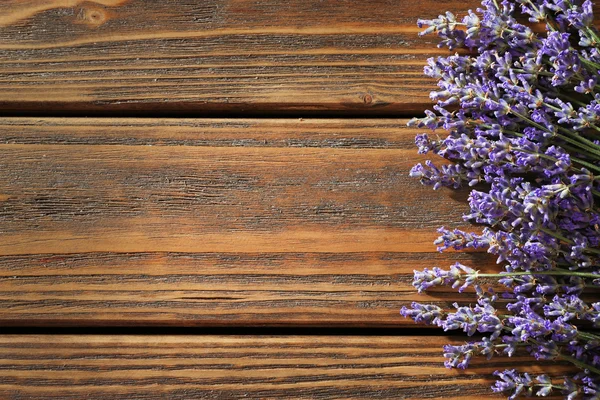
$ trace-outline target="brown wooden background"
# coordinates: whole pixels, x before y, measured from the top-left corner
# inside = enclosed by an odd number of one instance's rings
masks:
[[[437,253],[433,244],[438,226],[462,227],[466,192],[433,192],[407,176],[411,165],[423,160],[412,145],[416,130],[405,127],[408,116],[419,115],[429,104],[428,93],[435,85],[421,74],[426,58],[447,53],[435,47],[435,37],[418,38],[415,19],[432,17],[448,9],[460,14],[477,6],[477,1],[333,0],[5,0],[0,3],[0,373],[0,398],[100,398],[477,398],[488,396],[492,370],[524,365],[532,372],[542,369],[525,359],[476,360],[469,371],[449,371],[442,366],[441,345],[465,340],[414,325],[399,315],[399,308],[415,300],[446,305],[473,300],[444,289],[418,296],[411,285],[412,270],[461,262],[485,271],[495,269],[494,260],[483,253]],[[561,365],[550,370],[560,375]]]

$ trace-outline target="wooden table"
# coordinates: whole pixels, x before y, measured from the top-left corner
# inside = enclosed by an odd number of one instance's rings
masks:
[[[474,300],[445,289],[418,296],[411,284],[413,269],[463,262],[485,271],[498,268],[486,253],[437,253],[433,244],[438,226],[465,227],[460,215],[466,210],[465,192],[432,191],[407,176],[410,166],[425,159],[417,154],[412,141],[418,130],[406,128],[406,119],[430,106],[428,94],[435,84],[421,74],[426,58],[446,53],[436,48],[434,37],[418,38],[417,17],[433,17],[447,8],[460,13],[477,6],[477,1],[333,0],[4,0],[0,5],[0,327],[0,399],[211,398],[479,398],[490,395],[491,371],[526,364],[533,373],[542,369],[526,359],[475,360],[467,372],[444,369],[441,345],[465,341],[462,336],[450,337],[402,318],[398,309],[415,300],[443,305]]]

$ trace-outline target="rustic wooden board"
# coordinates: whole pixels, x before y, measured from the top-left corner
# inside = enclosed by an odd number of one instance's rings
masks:
[[[0,111],[7,113],[26,110],[49,113],[92,110],[141,112],[156,111],[163,112],[234,111],[255,112],[336,111],[354,115],[358,112],[388,114],[419,112],[429,103],[428,94],[435,84],[423,76],[422,69],[428,57],[448,53],[435,47],[436,38],[418,38],[417,18],[432,18],[448,9],[463,14],[480,3],[474,0],[421,1],[277,0],[248,1],[244,0],[91,0],[5,0],[0,3]]]
[[[415,326],[397,314],[401,306],[415,300],[432,301],[445,305],[466,298],[444,288],[430,296],[418,295],[410,284],[413,270],[436,265],[446,267],[457,261],[483,269],[494,269],[493,259],[484,253],[437,253],[432,243],[439,225],[468,227],[460,219],[466,208],[464,193],[441,191],[435,194],[407,175],[410,167],[421,159],[411,144],[416,130],[405,128],[405,120],[250,120],[1,118],[0,124],[0,323],[7,325],[136,325]]]
[[[171,399],[304,398],[319,399],[384,398],[407,399],[440,398],[462,399],[503,398],[492,394],[490,388],[494,380],[490,373],[497,369],[516,368],[536,374],[543,372],[557,377],[566,370],[562,365],[534,365],[526,358],[473,359],[471,366],[467,371],[448,370],[442,365],[441,346],[449,342],[460,344],[459,340],[446,337],[424,337],[340,336],[168,336],[40,335],[1,335],[0,340],[0,397],[5,398],[34,398],[87,399],[128,398],[143,399],[166,398]]]

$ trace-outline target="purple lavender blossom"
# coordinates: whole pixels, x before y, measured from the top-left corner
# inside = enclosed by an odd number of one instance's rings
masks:
[[[514,370],[497,371],[493,374],[499,377],[499,379],[491,389],[495,392],[513,392],[507,399],[512,400],[521,394],[524,390],[530,396],[533,392],[534,382],[528,373],[519,374]]]
[[[559,391],[569,400],[581,395],[585,399],[600,399],[600,336],[588,330],[586,324],[600,327],[600,302],[587,303],[581,295],[586,288],[598,288],[600,283],[600,36],[593,25],[593,9],[591,0],[483,0],[480,8],[461,17],[449,12],[434,19],[418,21],[425,34],[437,33],[440,38],[439,47],[467,48],[478,52],[429,59],[424,73],[437,81],[438,88],[429,95],[436,104],[420,119],[412,119],[411,125],[436,131],[436,139],[423,132],[415,139],[420,153],[436,155],[445,159],[439,168],[431,160],[414,167],[410,174],[433,188],[472,186],[465,220],[485,225],[481,232],[467,232],[457,229],[439,228],[440,237],[435,241],[439,251],[485,248],[505,271],[484,274],[462,264],[454,264],[448,271],[437,267],[415,272],[413,285],[420,293],[438,285],[451,286],[461,292],[472,286],[479,300],[475,306],[455,306],[454,311],[417,303],[402,310],[402,315],[449,330],[462,330],[469,336],[478,333],[489,333],[488,337],[459,346],[444,346],[447,367],[466,368],[473,356],[511,355],[524,350],[537,360],[561,360],[571,362],[583,371],[559,382],[544,375],[535,377],[512,370],[496,373],[499,379],[492,389],[496,392],[509,392],[509,400],[522,395],[546,396]],[[546,32],[540,33],[521,23],[523,16],[531,22],[546,24]],[[498,295],[485,287],[492,278],[506,289]],[[494,304],[500,300],[506,304],[502,315]],[[439,137],[444,130],[448,137]]]

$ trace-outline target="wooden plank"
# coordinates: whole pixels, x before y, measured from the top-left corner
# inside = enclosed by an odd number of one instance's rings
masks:
[[[177,399],[298,398],[322,399],[389,398],[415,399],[430,398],[460,399],[503,398],[490,392],[494,380],[490,373],[497,369],[517,368],[534,374],[547,373],[558,377],[567,370],[565,366],[547,363],[534,365],[525,357],[500,358],[489,360],[474,358],[469,369],[465,371],[449,370],[443,367],[442,345],[449,342],[459,344],[459,340],[446,337],[316,336],[162,336],[46,335],[1,335],[0,340],[0,394],[1,398],[70,399],[95,399],[120,398],[150,399],[159,398]]]
[[[417,154],[412,143],[416,131],[405,127],[406,120],[258,120],[4,118],[0,120],[0,290],[0,324],[8,325],[128,325],[415,326],[397,314],[400,308],[413,300],[432,301],[444,306],[471,299],[444,288],[428,296],[416,294],[411,282],[413,270],[436,265],[446,267],[457,261],[485,270],[495,269],[493,258],[484,253],[437,253],[433,244],[438,225],[470,227],[462,222],[461,215],[467,208],[463,193],[448,191],[433,192],[408,176],[409,167],[425,158]]]
[[[460,14],[479,5],[478,1],[399,1],[381,0],[359,1],[319,0],[212,0],[199,2],[195,0],[68,0],[3,0],[0,4],[0,108],[4,113],[17,111],[48,112],[92,111],[169,112],[227,111],[254,112],[336,111],[354,115],[358,112],[381,114],[413,113],[429,105],[428,93],[435,83],[422,75],[426,58],[448,52],[436,48],[434,37],[419,38],[416,19],[434,17],[448,9]]]

